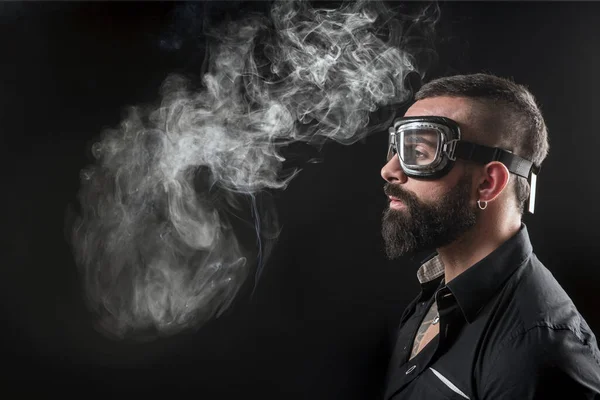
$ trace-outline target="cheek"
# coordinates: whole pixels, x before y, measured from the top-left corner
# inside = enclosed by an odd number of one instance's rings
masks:
[[[405,188],[415,194],[419,200],[424,203],[429,204],[435,203],[442,199],[449,189],[433,181],[425,181],[417,180],[413,179],[412,182],[406,184]]]

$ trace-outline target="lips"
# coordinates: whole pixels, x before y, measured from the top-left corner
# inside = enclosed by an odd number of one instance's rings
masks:
[[[390,201],[390,208],[397,209],[404,208],[405,206],[405,205],[401,200],[397,198],[392,196],[388,196],[388,197]]]
[[[384,194],[388,197],[389,203],[389,207],[393,209],[411,209],[410,205],[415,203],[411,195],[411,194],[399,186],[395,186],[389,183],[384,185]]]

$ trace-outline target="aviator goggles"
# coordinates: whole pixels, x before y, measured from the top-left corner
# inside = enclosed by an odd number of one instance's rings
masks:
[[[509,150],[481,145],[461,140],[461,132],[457,123],[449,118],[433,116],[405,117],[396,119],[389,129],[389,141],[387,162],[397,153],[403,172],[410,177],[420,179],[437,179],[447,174],[453,166],[457,158],[482,164],[486,164],[493,161],[498,161],[504,164],[510,172],[527,179],[531,188],[527,206],[527,210],[533,214],[534,208],[536,181],[540,168],[528,160],[514,154]]]

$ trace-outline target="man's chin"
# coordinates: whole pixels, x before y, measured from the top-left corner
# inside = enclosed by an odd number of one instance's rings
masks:
[[[400,237],[397,235],[392,235],[384,230],[383,233],[385,247],[385,251],[388,259],[393,260],[405,256],[409,256],[414,253],[417,247],[417,244],[414,238],[408,237]]]

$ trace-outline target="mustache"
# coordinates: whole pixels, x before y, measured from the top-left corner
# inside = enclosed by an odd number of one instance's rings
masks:
[[[405,203],[410,205],[418,203],[418,200],[415,194],[408,191],[402,188],[401,186],[388,183],[384,184],[384,192],[386,196],[394,197]]]

